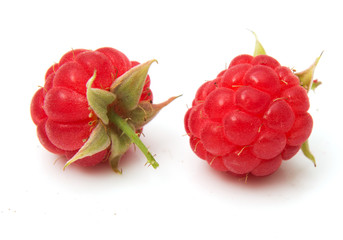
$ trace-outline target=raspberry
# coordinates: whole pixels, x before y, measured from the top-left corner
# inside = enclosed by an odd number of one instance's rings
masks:
[[[156,116],[158,112],[177,97],[173,97],[168,100],[159,104],[153,104],[153,96],[150,87],[150,78],[148,71],[150,65],[157,60],[151,60],[142,64],[136,61],[131,61],[121,52],[111,47],[104,47],[94,51],[82,49],[75,49],[64,54],[58,63],[51,66],[46,73],[44,86],[37,91],[32,99],[30,108],[32,119],[37,128],[37,134],[40,141],[47,150],[53,153],[63,155],[68,159],[65,168],[74,162],[82,167],[94,166],[102,162],[108,162],[115,172],[121,173],[118,167],[119,161],[133,142],[139,148],[146,157],[149,164],[155,168],[159,165],[139,137],[144,126]]]
[[[184,119],[185,129],[190,138],[190,145],[195,154],[209,163],[211,167],[219,171],[229,172],[239,176],[243,174],[251,174],[257,176],[266,176],[275,172],[280,166],[283,160],[291,159],[301,148],[311,134],[313,123],[311,115],[307,112],[310,106],[306,88],[312,81],[312,75],[319,58],[306,72],[312,71],[310,80],[281,65],[277,60],[268,55],[262,50],[261,54],[254,56],[243,54],[234,58],[227,69],[221,72],[214,80],[206,82],[200,86],[196,93],[191,107],[187,112]],[[305,155],[311,155],[308,149],[304,149]]]

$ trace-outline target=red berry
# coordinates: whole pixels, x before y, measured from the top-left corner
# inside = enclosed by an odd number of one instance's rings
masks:
[[[311,116],[307,112],[309,108],[309,101],[306,90],[300,86],[299,79],[291,69],[280,65],[278,61],[267,55],[259,55],[254,57],[249,55],[240,55],[232,60],[228,69],[221,72],[215,80],[204,83],[197,91],[192,107],[187,112],[185,118],[185,128],[189,136],[192,149],[199,157],[205,160],[216,170],[230,172],[240,176],[248,173],[258,176],[270,175],[279,168],[283,160],[287,160],[291,158],[299,151],[300,147],[310,136],[313,124]]]
[[[91,87],[98,88],[108,91],[114,81],[134,66],[138,65],[138,62],[132,62],[121,52],[112,48],[101,48],[93,51],[82,49],[78,49],[70,51],[63,55],[58,63],[51,66],[47,71],[45,75],[45,82],[44,87],[39,89],[32,98],[31,107],[31,116],[33,121],[37,126],[37,135],[42,145],[49,151],[56,154],[63,154],[70,158],[82,147],[89,138],[92,131],[99,120],[90,107],[87,98],[87,88],[86,84],[96,71],[96,77]],[[107,160],[109,156],[107,149],[90,156],[85,157],[77,161],[78,164],[84,166],[92,166]],[[150,88],[150,78],[148,75],[138,102],[147,101],[152,102],[153,97]]]

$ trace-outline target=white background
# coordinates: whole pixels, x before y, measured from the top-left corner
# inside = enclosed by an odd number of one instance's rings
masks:
[[[12,1],[0,2],[1,133],[0,197],[0,239],[26,239],[30,238],[61,239],[291,239],[343,239],[341,217],[343,213],[341,137],[343,133],[341,111],[343,37],[342,32],[342,6],[340,1],[199,1],[63,1]],[[278,172],[266,178],[248,178],[247,182],[215,171],[192,153],[183,126],[183,117],[194,96],[196,90],[204,81],[213,79],[237,54],[254,52],[254,37],[248,29],[255,31],[269,54],[278,59],[281,64],[303,71],[325,50],[314,75],[324,83],[311,96],[311,113],[315,122],[310,144],[318,163],[316,168],[300,153],[293,159],[284,163]],[[78,48],[94,49],[106,46],[117,48],[131,59],[143,62],[155,58],[160,62],[151,67],[150,73],[156,104],[174,95],[184,94],[165,109],[145,128],[143,140],[161,165],[155,170],[144,166],[144,155],[132,148],[121,164],[123,175],[114,174],[107,165],[85,170],[73,165],[63,172],[64,160],[48,152],[39,144],[29,110],[31,98],[43,81],[45,71],[67,51]]]

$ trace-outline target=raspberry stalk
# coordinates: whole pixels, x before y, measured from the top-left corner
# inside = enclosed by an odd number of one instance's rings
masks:
[[[147,162],[156,169],[159,165],[156,161],[153,156],[148,149],[140,139],[135,132],[128,123],[127,121],[122,118],[117,114],[113,111],[109,111],[108,116],[111,122],[114,124],[123,131],[123,133],[127,135],[136,146],[140,149],[147,159]]]

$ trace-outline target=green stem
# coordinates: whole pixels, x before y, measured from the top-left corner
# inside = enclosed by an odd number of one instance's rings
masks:
[[[159,165],[156,161],[153,156],[149,151],[148,149],[140,139],[137,135],[135,131],[131,128],[127,121],[122,118],[112,110],[108,112],[108,114],[110,121],[123,131],[132,141],[136,146],[140,149],[147,159],[147,162],[156,169]]]

